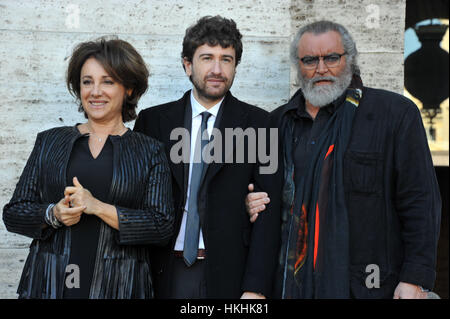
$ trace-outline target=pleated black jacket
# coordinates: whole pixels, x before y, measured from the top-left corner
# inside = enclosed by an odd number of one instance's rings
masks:
[[[101,221],[94,273],[90,290],[90,298],[153,298],[153,293],[148,245],[165,245],[171,237],[173,230],[173,208],[171,192],[171,175],[163,147],[158,141],[137,132],[129,131],[122,136],[110,136],[113,147],[113,173],[108,202],[117,208],[119,223],[119,232]],[[64,195],[64,188],[72,183],[66,182],[66,170],[74,142],[82,136],[76,127],[59,127],[39,133],[34,147],[10,201],[3,209],[3,220],[9,231],[33,238],[18,289],[19,298],[62,298],[67,264],[70,256],[70,227],[63,227],[56,230],[49,226],[45,227],[45,213],[49,203],[57,203]]]

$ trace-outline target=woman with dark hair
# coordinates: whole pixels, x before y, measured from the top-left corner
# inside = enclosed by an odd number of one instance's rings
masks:
[[[147,88],[148,71],[141,56],[130,44],[123,40],[100,40],[81,43],[75,49],[70,60],[67,72],[67,85],[71,93],[76,96],[88,121],[71,127],[59,127],[39,133],[33,150],[29,158],[10,202],[4,207],[3,217],[7,230],[33,238],[18,289],[19,298],[153,298],[148,245],[165,245],[173,232],[173,211],[170,172],[162,145],[157,141],[125,127],[124,122],[135,119],[137,102]]]

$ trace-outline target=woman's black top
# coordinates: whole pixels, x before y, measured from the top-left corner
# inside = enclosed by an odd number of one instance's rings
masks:
[[[66,274],[66,283],[64,289],[64,298],[89,298],[89,295],[96,257],[100,226],[101,220],[96,216],[83,213],[79,222],[71,227],[71,252],[69,260],[69,265],[73,265],[78,268],[71,267]],[[88,189],[95,198],[103,202],[108,202],[108,196],[112,179],[113,163],[113,150],[112,143],[108,137],[103,148],[96,159],[93,157],[88,145],[89,137],[85,136],[76,141],[72,150],[67,171],[67,181],[68,185],[73,185],[73,177],[77,177],[80,183],[84,188]],[[79,269],[79,289],[76,280],[76,270],[72,269]]]

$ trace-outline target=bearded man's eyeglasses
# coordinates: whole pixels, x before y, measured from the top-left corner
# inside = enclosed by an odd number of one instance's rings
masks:
[[[318,66],[320,59],[322,59],[325,65],[329,68],[333,68],[338,67],[340,63],[341,57],[347,54],[347,52],[342,53],[344,54],[333,53],[328,55],[322,56],[306,56],[300,59],[305,69],[316,69]]]

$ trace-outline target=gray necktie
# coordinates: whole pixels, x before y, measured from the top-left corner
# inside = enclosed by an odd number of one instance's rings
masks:
[[[197,256],[200,228],[200,224],[197,201],[198,197],[198,193],[201,183],[202,172],[205,165],[202,156],[202,151],[209,141],[209,139],[202,139],[203,131],[207,136],[207,122],[212,113],[207,112],[203,112],[201,125],[197,135],[194,152],[194,160],[192,164],[192,168],[189,197],[187,217],[184,242],[183,254],[184,260],[187,266],[191,266],[196,260]]]

